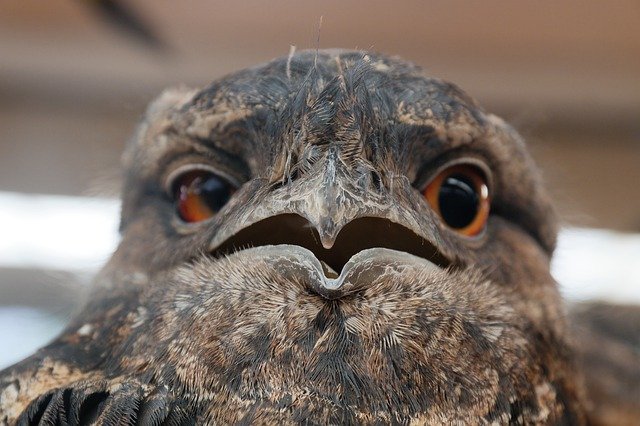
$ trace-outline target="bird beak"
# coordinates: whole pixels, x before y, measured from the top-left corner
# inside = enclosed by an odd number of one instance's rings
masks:
[[[362,177],[333,164],[328,164],[321,171],[273,189],[263,183],[255,182],[243,188],[238,200],[225,211],[225,217],[219,222],[232,224],[217,230],[208,249],[216,255],[228,254],[249,247],[286,244],[303,247],[312,252],[321,263],[326,276],[339,275],[353,256],[367,249],[382,248],[403,252],[425,259],[441,267],[449,266],[454,258],[449,254],[455,252],[453,248],[443,243],[435,215],[421,199],[421,195],[404,179],[394,180],[393,186],[380,191],[365,189],[372,187]]]

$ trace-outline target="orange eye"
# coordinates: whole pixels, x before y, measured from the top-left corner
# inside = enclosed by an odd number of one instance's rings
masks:
[[[177,214],[183,221],[191,223],[203,221],[213,216],[227,203],[235,189],[224,179],[211,172],[202,170],[196,170],[187,172],[178,177],[173,186],[173,191]]]
[[[486,227],[490,206],[489,191],[484,174],[477,168],[471,165],[455,165],[444,170],[431,181],[423,192],[426,199],[446,224],[460,234],[467,236],[476,236]]]

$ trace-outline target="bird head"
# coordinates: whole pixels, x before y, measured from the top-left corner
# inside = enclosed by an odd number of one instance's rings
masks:
[[[420,68],[402,60],[364,51],[303,51],[221,78],[202,90],[182,88],[167,91],[151,105],[123,157],[125,169],[120,246],[98,280],[95,292],[105,295],[137,293],[144,313],[132,319],[142,331],[113,351],[118,368],[142,366],[193,398],[208,419],[271,421],[321,419],[331,422],[405,421],[432,422],[483,420],[503,422],[536,419],[541,422],[574,419],[578,412],[560,296],[548,269],[556,238],[556,219],[538,172],[516,131],[451,83],[425,76]],[[151,355],[160,361],[153,367],[141,360]]]

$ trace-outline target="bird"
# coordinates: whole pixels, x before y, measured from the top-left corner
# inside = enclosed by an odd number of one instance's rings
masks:
[[[558,219],[540,173],[518,132],[452,83],[426,75],[422,68],[397,57],[359,50],[302,50],[223,77],[203,88],[178,87],[164,91],[148,108],[124,152],[120,245],[94,280],[87,303],[57,338],[28,358],[0,373],[0,423],[23,424],[581,424],[588,422],[589,401],[567,311],[549,267],[557,237]]]

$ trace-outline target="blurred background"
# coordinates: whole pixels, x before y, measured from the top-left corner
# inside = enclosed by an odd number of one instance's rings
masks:
[[[118,3],[75,0],[3,0],[0,4],[0,368],[25,355],[57,333],[78,303],[82,289],[116,244],[120,152],[148,102],[169,85],[203,86],[224,74],[286,54],[292,44],[299,49],[336,47],[368,49],[401,56],[422,66],[428,74],[456,82],[489,110],[509,120],[526,137],[568,229],[563,233],[554,271],[568,299],[593,298],[633,301],[640,289],[640,72],[640,4],[636,1],[425,1],[257,1],[225,2],[211,1],[123,0]]]

